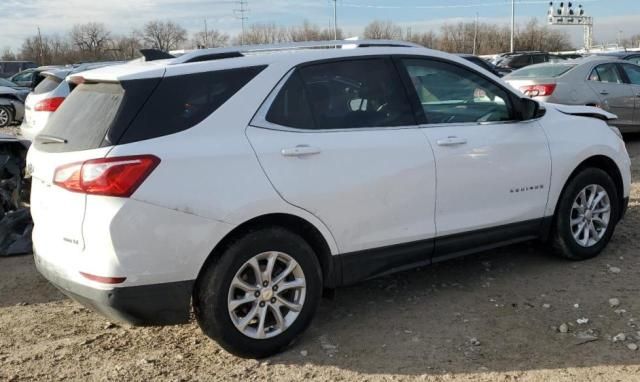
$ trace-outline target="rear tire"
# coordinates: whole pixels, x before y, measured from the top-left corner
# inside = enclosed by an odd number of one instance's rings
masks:
[[[0,106],[0,128],[4,128],[9,126],[12,124],[14,116],[13,115],[13,111],[10,107],[4,106]]]
[[[249,232],[229,245],[220,256],[210,263],[198,279],[194,299],[195,312],[198,323],[205,334],[219,343],[224,349],[237,356],[251,358],[263,358],[280,352],[301,334],[309,325],[314,315],[322,293],[321,267],[313,250],[308,243],[299,236],[283,228],[275,227]]]
[[[595,257],[605,248],[612,236],[619,217],[619,204],[618,193],[614,182],[606,172],[597,168],[586,168],[570,180],[559,200],[553,230],[553,237],[552,244],[556,253],[565,258],[572,260],[583,260]]]

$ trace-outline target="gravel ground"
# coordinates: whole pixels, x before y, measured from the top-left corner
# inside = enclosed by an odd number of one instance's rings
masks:
[[[640,257],[640,137],[630,137],[628,146],[634,162],[634,181],[629,212],[606,251],[596,259],[575,263],[555,258],[544,249],[531,244],[518,245],[366,282],[338,290],[335,300],[323,300],[313,325],[289,351],[270,359],[261,361],[239,359],[223,351],[217,344],[203,336],[195,324],[160,328],[135,328],[112,323],[62,296],[36,273],[31,257],[0,258],[0,380],[248,380],[360,380],[365,381],[414,379],[433,381],[582,381],[595,380],[640,381],[640,351],[632,350],[640,341]]]

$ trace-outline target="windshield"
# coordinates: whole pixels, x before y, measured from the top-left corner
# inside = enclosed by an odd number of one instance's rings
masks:
[[[516,71],[512,73],[507,77],[512,78],[537,78],[541,77],[550,78],[554,78],[562,75],[566,73],[578,65],[576,64],[572,65],[562,64],[550,64],[533,67],[526,67],[522,69]]]
[[[0,79],[0,86],[9,87],[17,87],[18,85],[8,80],[1,78]]]

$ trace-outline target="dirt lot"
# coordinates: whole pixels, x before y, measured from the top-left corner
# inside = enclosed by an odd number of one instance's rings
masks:
[[[528,243],[370,281],[339,290],[334,300],[324,300],[312,326],[288,352],[265,361],[245,360],[233,357],[202,335],[196,324],[159,328],[135,328],[112,324],[61,295],[35,272],[32,257],[0,258],[0,380],[267,380],[390,380],[413,379],[435,381],[465,380],[504,381],[585,381],[590,380],[625,381],[640,380],[640,352],[629,349],[640,340],[640,137],[631,137],[628,146],[634,162],[634,181],[629,212],[606,251],[599,258],[579,263],[563,261]],[[626,340],[612,341],[620,333],[626,334]],[[619,298],[619,306],[609,306],[612,298]],[[567,323],[568,334],[556,329]],[[576,322],[581,318],[589,319],[584,325]]]

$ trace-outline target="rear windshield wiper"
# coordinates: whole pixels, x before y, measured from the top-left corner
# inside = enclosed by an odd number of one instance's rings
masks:
[[[61,143],[65,144],[69,142],[66,139],[54,136],[48,135],[39,135],[35,138],[43,144]]]

